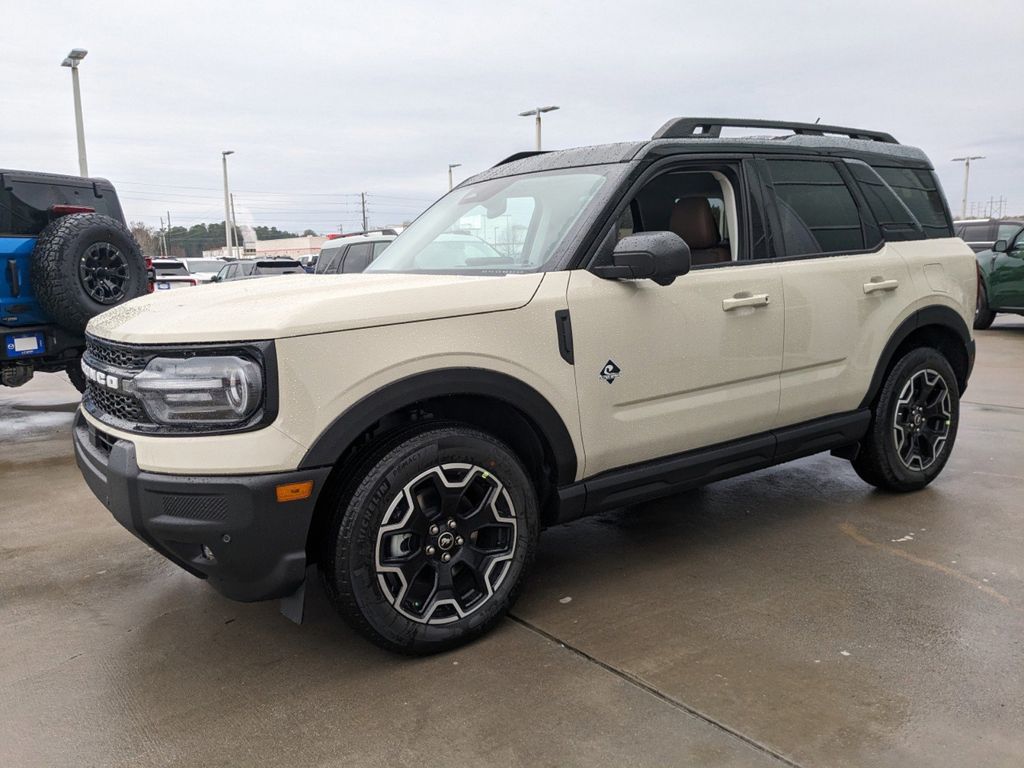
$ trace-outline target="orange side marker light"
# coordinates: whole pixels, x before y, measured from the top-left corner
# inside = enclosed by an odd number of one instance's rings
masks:
[[[311,496],[313,485],[313,481],[306,481],[277,485],[276,488],[276,498],[279,503],[306,499]]]

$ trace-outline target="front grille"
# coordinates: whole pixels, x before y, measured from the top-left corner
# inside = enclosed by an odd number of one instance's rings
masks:
[[[123,422],[135,424],[147,424],[151,423],[140,402],[134,397],[121,393],[115,392],[90,381],[87,386],[84,398],[87,410],[102,420],[105,416]]]
[[[148,361],[148,357],[141,355],[131,348],[106,342],[102,342],[93,338],[88,338],[86,342],[86,352],[95,362],[126,370],[142,370]]]

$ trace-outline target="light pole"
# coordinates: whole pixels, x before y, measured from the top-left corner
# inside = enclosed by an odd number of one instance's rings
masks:
[[[966,218],[967,214],[969,175],[971,160],[985,159],[985,156],[965,156],[951,159],[954,162],[964,162],[965,166],[965,172],[962,204],[961,213],[961,219]]]
[[[84,177],[88,176],[87,160],[84,133],[84,129],[78,67],[87,54],[87,50],[78,48],[72,50],[62,62],[61,66],[70,68],[72,75],[76,127],[80,175]]]
[[[228,256],[234,257],[234,242],[233,224],[231,214],[230,196],[229,189],[227,165],[227,159],[228,155],[234,154],[234,150],[224,150],[222,154],[224,193],[226,250]]]
[[[542,148],[541,131],[541,117],[542,113],[558,110],[559,106],[551,106],[539,107],[519,113],[519,115],[524,117],[535,116],[536,138],[536,150],[540,152]]]
[[[461,163],[455,163],[451,164],[448,164],[448,173],[449,191],[453,190],[453,169],[461,166]]]

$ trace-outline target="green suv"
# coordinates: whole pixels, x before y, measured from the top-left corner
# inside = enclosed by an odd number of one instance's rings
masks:
[[[973,327],[983,331],[991,326],[998,312],[1014,313],[1024,315],[1024,223],[1015,222],[1011,232],[1006,233],[1005,221],[998,238],[990,248],[976,254],[979,275],[977,305]]]

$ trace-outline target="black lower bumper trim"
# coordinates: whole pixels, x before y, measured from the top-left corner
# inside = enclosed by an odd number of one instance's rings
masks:
[[[134,444],[126,440],[113,440],[90,427],[79,412],[73,429],[76,460],[88,485],[121,525],[179,566],[198,577],[203,578],[224,595],[244,602],[284,597],[300,587],[305,577],[307,537],[317,498],[331,468],[325,467],[292,472],[242,476],[192,476],[156,474],[138,469]],[[313,481],[313,493],[306,499],[278,503],[275,490],[279,484]]]

